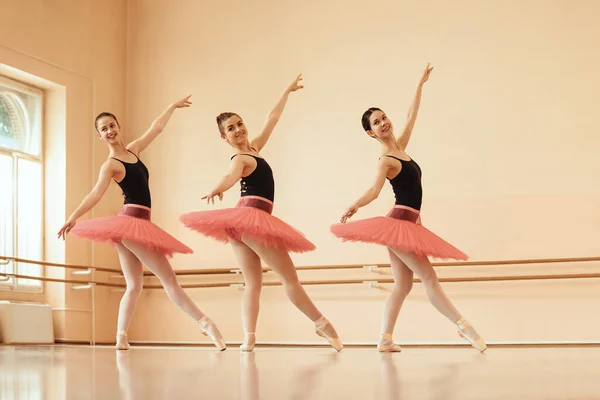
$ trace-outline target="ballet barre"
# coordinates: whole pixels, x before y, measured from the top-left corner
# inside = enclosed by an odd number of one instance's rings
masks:
[[[572,274],[553,274],[519,275],[485,276],[457,277],[443,277],[439,278],[439,283],[493,282],[504,281],[558,280],[571,279],[596,279],[600,278],[600,273],[574,273]],[[114,283],[90,281],[50,278],[19,274],[5,273],[0,272],[0,277],[4,277],[36,280],[48,282],[76,284],[80,286],[73,286],[72,289],[77,290],[89,289],[95,286],[101,286],[115,289],[110,292],[123,292],[127,285]],[[335,285],[358,284],[366,284],[371,287],[381,284],[386,284],[395,283],[392,278],[373,280],[355,279],[301,280],[301,285]],[[180,286],[185,289],[212,288],[230,287],[239,288],[245,287],[243,282],[216,282],[214,283],[184,284]],[[278,281],[267,281],[262,284],[266,287],[283,285]],[[152,284],[143,286],[143,289],[162,289],[161,285]],[[414,278],[413,283],[421,283],[420,279]]]
[[[0,278],[0,282],[5,282],[10,280],[10,277],[8,276],[1,276]],[[7,264],[11,261],[2,259],[1,261],[0,259],[0,265],[9,265]]]
[[[439,278],[440,283],[487,282],[510,281],[552,280],[577,279],[589,279],[600,278],[600,273],[581,273],[579,274],[557,274],[535,275],[494,276],[480,277],[459,277]],[[392,278],[372,280],[356,279],[337,280],[333,279],[325,280],[299,280],[303,286],[316,285],[346,285],[367,284],[370,288],[382,284],[391,284],[395,282]],[[217,283],[194,284],[185,284],[180,286],[184,289],[216,288],[223,287],[242,287],[245,285],[240,282],[215,282]],[[282,286],[282,283],[278,281],[267,281],[262,284],[263,287],[276,286]],[[161,289],[162,285],[144,285],[144,289]],[[420,279],[414,278],[413,283],[422,283]]]
[[[71,284],[71,290],[83,291],[90,290],[91,294],[91,309],[86,309],[62,307],[52,309],[53,312],[66,312],[89,313],[91,318],[91,336],[89,340],[90,345],[95,345],[96,287],[104,287],[111,293],[118,293],[126,291],[126,284],[120,283],[95,281],[95,272],[101,272],[110,273],[108,279],[123,278],[121,271],[116,269],[54,263],[16,258],[12,257],[0,256],[0,265],[5,265],[12,261],[35,264],[52,267],[72,269],[71,275],[85,277],[90,279],[62,279],[0,272],[0,282],[7,281],[12,278],[21,279],[28,279],[54,283]],[[453,277],[442,277],[438,279],[442,283],[491,282],[510,281],[553,280],[578,279],[600,279],[600,272],[596,273],[542,274]],[[433,265],[446,267],[457,266],[490,266],[561,263],[596,262],[600,261],[600,256],[599,257],[567,258],[516,260],[479,261],[438,263]],[[365,285],[369,288],[382,289],[381,285],[393,284],[394,280],[390,278],[382,278],[380,274],[376,279],[338,279],[316,280],[301,280],[301,285]],[[360,269],[379,274],[381,268],[390,268],[389,264],[370,264],[368,265],[344,265],[297,267],[299,271]],[[183,284],[181,288],[188,289],[231,288],[242,291],[246,285],[242,282],[223,281],[224,282]],[[240,269],[207,269],[203,270],[192,270],[176,271],[178,276],[196,276],[200,275],[233,274],[238,278],[242,274]],[[280,281],[265,281],[262,286],[267,287],[283,286]],[[143,290],[151,290],[162,289],[162,285],[152,284],[145,284]],[[58,342],[81,342],[81,340],[57,338]],[[414,278],[413,283],[421,283],[420,279]],[[270,272],[270,268],[263,268],[263,272]],[[146,276],[152,276],[152,273],[145,273]]]
[[[600,278],[600,273],[573,273],[569,274],[544,274],[485,276],[451,277],[443,277],[439,278],[440,283],[492,282],[505,281],[555,280],[574,279],[595,279]],[[75,290],[89,289],[98,286],[114,288],[111,292],[120,292],[125,290],[126,284],[96,281],[51,278],[27,275],[0,272],[0,277],[37,280],[46,282],[65,283],[79,285],[71,287]],[[301,280],[301,285],[335,285],[358,284],[368,284],[370,288],[377,284],[387,284],[395,282],[392,278],[382,278],[374,280],[354,279]],[[230,287],[239,288],[244,286],[244,282],[214,282],[212,283],[182,284],[182,288],[186,289],[209,288]],[[273,286],[280,286],[283,284],[278,281],[267,281],[262,284],[266,287]],[[162,289],[162,285],[150,284],[146,284],[143,289]],[[420,279],[414,278],[413,283],[421,283]]]
[[[475,267],[492,266],[515,265],[540,264],[565,263],[592,262],[596,262],[600,261],[600,257],[580,257],[576,258],[559,258],[537,259],[492,260],[488,261],[443,262],[437,262],[431,263],[435,267]],[[296,267],[296,271],[307,271],[322,270],[327,271],[353,269],[366,269],[374,272],[379,269],[387,268],[391,267],[389,263],[381,264],[358,264],[340,265],[318,266],[300,266]],[[239,269],[221,268],[223,269],[210,269],[178,270],[175,271],[177,276],[204,275],[219,275],[238,274]],[[272,268],[263,268],[263,273],[272,271]],[[143,276],[153,276],[151,272],[146,271]]]
[[[87,270],[92,269],[99,272],[108,272],[121,273],[121,269],[116,269],[97,267],[93,267],[80,265],[64,264],[56,263],[34,260],[25,259],[16,257],[2,256],[0,254],[0,263],[2,264],[10,262],[16,262],[34,264],[45,266],[81,270]]]
[[[499,260],[477,261],[451,262],[437,262],[431,264],[435,267],[473,267],[517,265],[564,263],[595,262],[600,261],[600,257],[574,257],[570,258],[527,259]],[[115,274],[108,276],[112,279],[124,278],[120,269],[116,269],[103,267],[94,267],[78,265],[61,264],[3,256],[0,256],[0,264],[4,264],[11,261],[36,264],[46,266],[82,270],[81,274],[88,274],[94,272],[111,272]],[[298,271],[307,271],[320,270],[327,271],[351,269],[365,269],[373,272],[385,268],[390,268],[390,263],[385,264],[360,264],[340,265],[318,266],[300,266],[295,269]],[[240,275],[242,270],[229,268],[213,268],[211,269],[175,270],[176,276],[213,275]],[[154,276],[151,272],[145,271],[143,276]],[[263,273],[273,271],[269,268],[263,268]]]
[[[440,283],[492,282],[505,281],[555,280],[574,279],[596,279],[600,278],[600,273],[581,273],[579,274],[557,274],[535,275],[496,276],[478,277],[457,277],[439,278]],[[5,276],[24,279],[30,279],[50,282],[80,284],[71,288],[75,290],[89,289],[96,285],[113,288],[111,292],[124,292],[127,285],[102,282],[89,282],[78,280],[64,280],[52,278],[44,278],[35,276],[0,273],[0,277]],[[356,279],[336,280],[332,279],[328,280],[301,280],[300,283],[305,286],[312,285],[346,285],[367,284],[370,288],[380,284],[390,284],[395,282],[392,278],[372,280]],[[244,288],[244,282],[216,282],[214,283],[190,284],[184,284],[180,286],[184,289],[215,288],[231,287],[236,288]],[[277,281],[262,282],[264,287],[277,286],[281,286],[282,282]],[[142,289],[162,289],[161,285],[152,284],[150,285],[144,285]],[[421,280],[414,278],[413,283],[421,283]]]
[[[0,272],[0,277],[5,277],[21,279],[28,279],[41,281],[45,282],[66,283],[80,285],[93,285],[109,287],[125,288],[127,286],[125,284],[121,284],[105,282],[100,282],[80,280],[67,279],[51,278],[35,276],[19,274],[9,273]]]
[[[544,274],[455,277],[446,277],[440,278],[440,282],[445,283],[505,281],[528,280],[586,279],[599,278],[600,273],[575,273],[571,274]],[[565,258],[481,261],[436,263],[433,266],[491,266],[560,263],[593,262],[600,262],[600,257],[581,257],[577,258]],[[15,261],[63,268],[78,269],[71,275],[89,275],[95,272],[111,272],[116,274],[110,275],[108,279],[123,278],[122,274],[116,269],[53,263],[0,256],[0,262],[4,264],[10,261]],[[83,285],[93,284],[100,286],[122,289],[127,286],[121,283],[101,282],[93,280],[74,280],[40,277],[16,274],[0,273],[0,277],[4,280],[11,278],[31,279],[49,282],[67,283]],[[297,271],[360,269],[375,272],[382,268],[389,267],[389,264],[360,265],[343,265],[298,267]],[[378,279],[374,280],[354,279],[329,279],[327,280],[301,281],[303,285],[352,284],[363,284],[364,282],[393,283],[393,279]],[[241,269],[205,269],[203,270],[184,270],[176,271],[177,276],[186,276],[224,274],[230,274],[241,275]],[[183,284],[183,288],[239,287],[240,282],[218,282],[214,283],[192,284]],[[144,285],[144,289],[161,289],[161,285]],[[264,282],[263,286],[279,286],[281,282]],[[270,268],[263,268],[263,272],[270,272]],[[145,276],[153,276],[151,272],[146,272]],[[420,279],[416,278],[412,282],[420,283]]]

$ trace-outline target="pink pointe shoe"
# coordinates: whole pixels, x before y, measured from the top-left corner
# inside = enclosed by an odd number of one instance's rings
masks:
[[[334,338],[325,333],[323,329],[328,325],[332,325],[324,316],[320,318],[315,322],[316,328],[316,334],[328,340],[331,346],[339,352],[343,349],[343,345],[339,337]]]
[[[459,330],[458,331],[459,336],[468,341],[474,348],[483,353],[487,348],[487,346],[485,342],[468,321],[461,317],[456,323]]]
[[[119,350],[129,350],[130,346],[127,339],[127,335],[126,331],[119,331],[117,332],[116,341],[116,349]]]
[[[246,352],[251,352],[254,350],[256,342],[255,333],[253,332],[246,332],[245,335],[244,341],[240,347],[240,350]]]
[[[402,350],[401,346],[393,342],[392,338],[392,334],[382,334],[378,344],[377,348],[379,352],[401,352]]]
[[[205,316],[198,321],[202,334],[209,337],[213,342],[216,347],[221,351],[225,350],[226,346],[225,342],[220,332],[217,327],[211,319]]]

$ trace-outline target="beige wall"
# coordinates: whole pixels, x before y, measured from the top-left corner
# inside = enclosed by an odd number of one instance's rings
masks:
[[[600,34],[600,27],[593,22],[600,9],[596,2],[528,1],[391,2],[315,1],[296,3],[272,1],[176,2],[129,0],[128,8],[127,117],[131,133],[138,136],[167,102],[192,92],[194,108],[177,113],[158,143],[144,154],[151,171],[155,222],[197,250],[193,256],[176,256],[175,268],[236,267],[232,250],[187,230],[178,221],[179,213],[214,208],[199,201],[226,170],[231,149],[219,138],[214,118],[221,111],[239,111],[252,133],[256,133],[270,107],[297,72],[304,72],[306,90],[291,96],[286,110],[263,154],[274,168],[277,188],[275,214],[306,233],[319,246],[316,252],[293,257],[299,266],[387,262],[386,250],[377,246],[341,243],[329,233],[329,226],[371,182],[380,148],[361,131],[360,116],[370,105],[384,108],[400,130],[422,69],[429,61],[436,67],[425,90],[420,115],[408,152],[423,166],[425,196],[423,214],[424,224],[471,255],[472,260],[582,256],[598,255],[600,170],[594,156],[598,145],[596,107],[600,81],[595,72],[600,66],[595,40]],[[595,300],[591,281],[537,282],[445,285],[458,305],[491,341],[590,340],[585,312]],[[309,291],[349,342],[376,341],[385,291],[353,286],[309,287]],[[133,339],[202,341],[195,326],[158,291],[145,291],[130,333]],[[259,339],[285,342],[317,340],[303,317],[286,302],[280,288],[265,288],[259,327]],[[405,341],[454,341],[454,330],[427,303],[421,288],[417,285],[399,321],[399,333]],[[222,325],[228,340],[241,340],[240,292],[235,289],[190,289],[189,294]],[[391,189],[386,186],[379,200],[359,212],[355,219],[383,214],[393,203]],[[509,273],[508,267],[489,270],[446,269],[439,274]],[[235,205],[240,187],[236,185],[216,208]],[[373,279],[371,274],[345,271],[331,277]],[[591,271],[599,266],[562,266],[558,270]],[[547,265],[519,270],[526,274],[551,270]],[[574,323],[567,329],[557,321]],[[301,273],[303,280],[315,275]]]
[[[264,153],[277,174],[276,214],[303,230],[319,247],[319,251],[296,257],[299,264],[320,264],[386,261],[386,253],[378,247],[342,244],[330,235],[328,228],[351,202],[371,184],[379,147],[363,133],[359,122],[362,112],[372,104],[384,108],[400,130],[422,68],[429,60],[436,67],[424,93],[422,110],[408,151],[423,167],[425,198],[423,219],[429,227],[469,253],[473,259],[583,255],[597,253],[599,182],[600,170],[593,158],[597,142],[595,103],[600,84],[593,67],[582,71],[581,64],[597,66],[600,62],[593,49],[600,30],[592,21],[599,5],[589,2],[532,1],[491,3],[475,1],[422,3],[377,1],[369,3],[340,1],[304,2],[301,7],[278,1],[179,2],[170,6],[160,1],[130,1],[128,21],[128,118],[131,134],[139,135],[168,101],[192,92],[194,107],[176,114],[163,138],[145,154],[153,172],[152,184],[156,221],[198,250],[195,256],[177,258],[177,266],[227,266],[234,262],[231,251],[184,229],[176,218],[180,212],[209,208],[198,200],[226,170],[231,149],[220,139],[213,119],[220,111],[235,110],[245,118],[251,133],[255,133],[282,90],[298,72],[304,72],[306,90],[291,96],[288,107]],[[380,198],[355,218],[384,214],[392,203],[391,189],[387,185]],[[224,205],[233,205],[238,198],[237,187],[226,194]],[[569,207],[569,215],[557,209]]]
[[[71,238],[65,244],[55,239],[57,230],[93,185],[100,165],[107,155],[107,150],[93,134],[93,116],[100,111],[109,110],[125,118],[125,38],[126,4],[124,0],[114,0],[101,2],[64,0],[42,1],[29,0],[16,2],[3,0],[0,5],[4,22],[0,25],[0,73],[45,89],[46,94],[45,127],[46,229],[45,254],[48,261],[90,265],[117,266],[117,260],[114,252]],[[0,297],[18,300],[45,301],[58,308],[90,309],[91,305],[90,291],[74,292],[69,285],[47,283],[43,295],[0,292]],[[55,311],[55,332],[57,337],[84,340],[90,338],[90,315],[81,312]],[[118,297],[102,289],[97,289],[96,298],[98,328],[96,332],[98,340],[110,340],[114,334]],[[96,216],[114,213],[120,206],[120,193],[113,187],[104,199],[90,214]],[[47,275],[51,277],[77,279],[69,270],[47,268]]]
[[[596,107],[600,83],[595,39],[600,33],[594,18],[600,10],[597,2],[527,1],[392,2],[314,1],[300,3],[232,0],[218,2],[138,0],[27,2],[0,1],[4,22],[0,27],[0,62],[41,77],[54,85],[56,99],[63,95],[64,129],[46,146],[58,171],[66,167],[65,176],[48,176],[60,190],[46,196],[59,210],[48,217],[48,261],[117,266],[115,250],[70,238],[63,249],[52,235],[93,184],[106,150],[92,135],[92,120],[97,111],[114,111],[131,137],[138,136],[168,103],[191,92],[194,108],[177,111],[164,134],[142,157],[150,168],[155,222],[196,250],[195,255],[174,257],[174,268],[237,267],[231,249],[186,230],[177,220],[182,212],[211,209],[199,200],[226,170],[231,150],[219,137],[213,118],[221,111],[239,111],[252,133],[256,133],[270,107],[297,72],[304,72],[306,90],[292,95],[284,115],[263,154],[274,168],[277,188],[275,214],[305,232],[318,246],[318,251],[293,257],[299,266],[388,262],[385,250],[377,246],[341,243],[329,234],[329,226],[371,182],[379,147],[362,132],[359,115],[373,104],[385,109],[400,130],[421,70],[428,61],[436,67],[425,91],[421,111],[409,152],[424,168],[424,224],[470,254],[473,260],[598,255],[600,170],[593,156],[598,145]],[[584,317],[598,305],[593,288],[597,281],[573,281],[444,285],[461,310],[493,341],[590,340],[594,328]],[[307,289],[348,342],[371,342],[377,339],[380,314],[388,285],[380,289],[351,286],[312,286]],[[163,291],[144,291],[129,336],[136,341],[204,341],[193,322],[171,304]],[[264,289],[258,339],[281,342],[317,342],[310,325],[285,299],[280,287]],[[427,303],[421,287],[416,286],[399,320],[398,336],[409,342],[454,341],[454,331]],[[218,322],[229,341],[241,340],[240,291],[233,289],[190,290],[189,294]],[[97,341],[112,340],[120,294],[97,288]],[[62,307],[89,308],[90,294],[48,284],[46,299]],[[56,319],[62,338],[87,339],[90,327],[88,316],[80,312]],[[520,269],[441,269],[439,275],[533,273],[555,270],[545,265]],[[386,186],[380,198],[354,218],[384,214],[392,204],[392,191]],[[301,273],[301,278],[374,279],[371,272]],[[92,216],[115,213],[122,203],[115,185]],[[556,271],[598,271],[599,265],[560,265]],[[237,184],[217,207],[234,205],[239,195]],[[184,283],[213,281],[206,278],[180,280]]]

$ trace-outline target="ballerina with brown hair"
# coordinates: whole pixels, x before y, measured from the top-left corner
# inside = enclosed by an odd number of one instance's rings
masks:
[[[192,253],[191,249],[151,222],[151,199],[149,187],[149,171],[139,158],[139,154],[154,141],[163,130],[176,109],[189,107],[191,104],[189,96],[172,104],[157,118],[146,132],[139,138],[126,145],[120,125],[115,115],[105,112],[96,116],[95,127],[99,138],[106,143],[109,149],[109,157],[101,167],[98,179],[94,187],[58,232],[58,236],[64,239],[69,232],[92,241],[110,243],[116,247],[126,283],[126,290],[121,300],[118,317],[117,348],[121,350],[129,349],[127,333],[138,299],[143,287],[143,263],[159,279],[170,299],[192,318],[199,323],[201,332],[209,337],[218,349],[225,350],[226,345],[218,328],[193,302],[178,283],[176,276],[167,258],[176,253]],[[124,205],[117,216],[110,216],[81,221],[76,221],[93,208],[102,199],[112,179],[123,189]]]
[[[342,351],[343,345],[331,323],[326,319],[313,303],[300,283],[294,264],[288,252],[304,252],[314,250],[315,246],[300,232],[272,214],[275,191],[275,185],[271,168],[260,152],[266,144],[281,115],[288,100],[289,94],[302,88],[301,82],[302,78],[300,74],[285,91],[269,114],[259,135],[249,141],[247,128],[239,114],[229,112],[220,114],[217,118],[217,123],[222,139],[234,148],[235,154],[231,157],[230,172],[224,176],[213,190],[201,199],[214,203],[214,197],[222,199],[223,193],[231,188],[236,182],[241,181],[241,197],[236,207],[224,209],[189,213],[181,216],[182,222],[189,228],[220,241],[231,244],[242,271],[245,283],[245,288],[242,300],[242,315],[245,338],[240,350],[253,351],[255,344],[255,332],[259,310],[259,301],[262,284],[262,271],[261,260],[268,264],[280,278],[287,296],[296,307],[315,323],[317,334],[327,339],[337,351]]]
[[[468,256],[421,225],[420,214],[422,199],[421,170],[419,166],[405,151],[410,139],[419,109],[423,85],[427,82],[433,68],[428,64],[421,78],[404,128],[396,139],[391,121],[380,108],[369,108],[362,116],[362,125],[367,134],[381,144],[381,155],[374,184],[355,202],[345,211],[339,223],[331,227],[332,233],[343,240],[379,244],[387,247],[394,279],[394,288],[386,303],[383,314],[382,332],[378,347],[381,352],[401,352],[401,347],[393,342],[392,336],[396,321],[403,303],[412,288],[413,282],[413,273],[417,275],[423,283],[428,297],[433,306],[457,326],[459,335],[469,341],[473,347],[482,352],[487,348],[484,341],[471,325],[465,320],[446,295],[441,286],[428,256],[444,259],[466,260]],[[385,217],[377,217],[347,222],[360,208],[366,206],[378,197],[386,179],[390,182],[396,198],[395,205]]]

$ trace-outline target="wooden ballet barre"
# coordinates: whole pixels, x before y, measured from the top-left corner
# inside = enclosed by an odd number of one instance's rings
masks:
[[[215,269],[207,269],[185,270],[175,270],[176,275],[179,276],[208,275],[220,275],[239,274],[238,269],[224,268],[217,268]],[[143,275],[146,276],[153,276],[154,274],[146,270]],[[271,271],[271,269],[267,268],[263,268],[262,270],[263,274],[265,272]]]
[[[435,267],[479,266],[490,266],[511,265],[534,264],[563,263],[586,262],[596,262],[600,261],[600,257],[580,257],[578,258],[561,258],[539,259],[505,260],[450,262],[439,262],[431,264]],[[70,269],[85,270],[93,269],[94,271],[116,273],[122,275],[121,269],[116,269],[78,265],[73,265],[45,262],[4,256],[0,256],[0,260],[20,262],[53,267],[57,267]],[[177,276],[212,275],[227,275],[238,274],[238,269],[224,268],[209,269],[177,270],[175,272]],[[365,268],[365,264],[356,264],[352,265],[312,266],[297,267],[296,269],[300,271],[317,270],[326,270],[361,269]],[[369,267],[382,268],[389,268],[391,264],[369,264]],[[143,276],[154,276],[151,272],[145,271]],[[263,268],[263,273],[273,270],[269,268]]]
[[[600,261],[600,257],[579,257],[577,258],[560,258],[538,259],[508,260],[484,261],[472,261],[450,262],[443,262],[431,263],[435,267],[465,266],[487,266],[508,265],[531,264],[565,263],[582,262],[596,262]]]
[[[229,275],[238,274],[237,269],[225,268],[218,268],[214,269],[204,269],[182,270],[175,270],[177,276],[211,275]],[[325,270],[348,269],[360,269],[364,268],[364,265],[345,265],[323,266],[316,266],[296,267],[296,270]],[[390,264],[370,264],[381,268],[390,267]],[[273,271],[271,268],[263,268],[262,271],[264,273]],[[154,276],[150,271],[145,271],[143,275],[146,276]]]
[[[44,266],[64,268],[68,269],[87,270],[92,269],[98,272],[103,272],[116,273],[122,275],[122,270],[118,269],[105,268],[101,267],[93,267],[80,265],[64,264],[55,263],[40,261],[4,256],[0,256],[0,260],[19,262]],[[187,270],[181,270],[175,271],[177,275],[185,276],[186,275],[202,275],[225,274],[235,274],[235,269],[229,269],[209,269]],[[150,271],[145,271],[143,276],[154,276]],[[263,269],[263,273],[268,271],[271,269]]]
[[[27,259],[23,259],[14,257],[0,256],[0,260],[5,260],[24,263],[42,265],[42,266],[57,267],[69,269],[73,269],[84,270],[93,269],[99,272],[108,272],[121,273],[120,269],[117,270],[115,269],[78,265],[63,264],[32,260]]]
[[[600,257],[580,257],[578,258],[562,258],[540,259],[505,260],[475,261],[445,262],[435,262],[431,264],[435,267],[445,267],[468,266],[487,266],[508,265],[531,264],[563,263],[578,262],[595,262],[600,261]],[[311,266],[297,267],[296,270],[324,270],[347,269],[361,269],[365,267],[365,264],[356,264],[354,265],[343,265],[321,266]],[[384,264],[369,264],[369,266],[373,266],[379,268],[390,268],[389,262]],[[271,269],[266,270],[271,271]]]
[[[482,282],[509,281],[546,280],[575,279],[587,279],[600,278],[600,273],[583,273],[581,274],[560,274],[538,275],[493,276],[489,277],[461,277],[439,278],[440,283]],[[358,279],[301,281],[301,285],[335,285],[372,283],[383,284],[395,283],[393,279],[389,278],[385,279],[370,280]],[[243,287],[243,283],[239,282],[216,282],[218,283],[198,284],[185,284],[181,287],[185,289],[208,288],[231,287]],[[281,286],[283,283],[276,281],[270,282],[263,282],[263,286]],[[144,289],[162,289],[161,285],[144,285]],[[421,283],[421,279],[413,279],[413,283]]]
[[[503,281],[540,280],[583,279],[587,279],[600,278],[600,273],[583,273],[581,274],[566,274],[532,275],[501,276],[481,277],[461,277],[439,278],[440,283],[480,282]],[[0,273],[1,277],[11,277],[21,279],[29,279],[49,282],[79,284],[121,288],[126,288],[125,284],[119,284],[103,282],[94,282],[79,280],[72,280],[40,277],[25,275],[4,273]],[[393,283],[394,279],[387,279],[367,280],[362,279],[332,280],[301,281],[301,285],[333,285],[375,283],[378,284],[384,284]],[[243,283],[239,282],[216,282],[218,283],[195,284],[189,284],[181,285],[184,289],[207,288],[230,287],[243,287]],[[272,282],[264,282],[262,286],[282,286],[281,282],[274,281]],[[162,285],[144,285],[144,289],[161,289]],[[421,283],[420,279],[413,279],[413,283]]]
[[[431,263],[435,267],[479,266],[492,266],[509,265],[532,264],[564,263],[583,262],[595,262],[600,261],[600,257],[582,257],[578,258],[563,258],[541,259],[508,260],[476,261],[454,262],[443,262]],[[178,270],[175,271],[177,276],[209,275],[228,274],[234,274],[234,270],[222,268],[223,269],[210,269]],[[365,264],[355,264],[353,265],[310,266],[304,266],[296,267],[297,271],[320,270],[360,269],[365,269]],[[371,266],[379,268],[389,268],[391,264],[368,264]],[[263,268],[263,273],[272,271],[272,268]],[[143,276],[152,276],[152,273],[146,271]]]
[[[79,280],[74,280],[51,278],[40,277],[34,276],[17,274],[3,273],[0,272],[0,276],[11,277],[19,279],[28,279],[49,282],[63,283],[80,284],[87,285],[91,284],[99,286],[114,287],[125,288],[127,285],[114,283],[100,282],[87,281]]]

